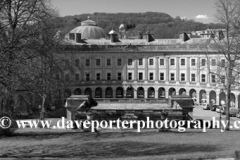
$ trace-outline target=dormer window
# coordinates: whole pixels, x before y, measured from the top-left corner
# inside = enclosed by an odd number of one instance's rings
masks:
[[[69,39],[71,40],[75,40],[75,34],[73,33],[69,33]]]

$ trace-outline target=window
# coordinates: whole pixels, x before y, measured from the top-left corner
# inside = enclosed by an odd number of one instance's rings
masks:
[[[175,59],[170,59],[170,65],[175,65]]]
[[[75,34],[73,33],[69,33],[69,39],[71,40],[75,40]]]
[[[191,59],[191,66],[196,66],[196,60],[195,59]]]
[[[128,65],[132,65],[132,59],[128,59]]]
[[[128,73],[128,80],[132,80],[132,73]]]
[[[107,59],[107,66],[111,66],[111,59]]]
[[[75,81],[79,81],[79,74],[75,74]]]
[[[160,80],[163,81],[164,79],[164,73],[160,73]]]
[[[185,59],[181,59],[181,66],[185,66]]]
[[[97,73],[96,76],[96,80],[101,80],[100,73]]]
[[[101,59],[96,59],[96,66],[100,66],[100,62],[101,64],[100,60]]]
[[[185,81],[185,74],[183,73],[181,73],[181,81]]]
[[[79,66],[80,62],[79,64],[79,59],[75,59],[75,65],[78,66]]]
[[[216,59],[212,59],[211,61],[211,65],[214,66],[216,66]]]
[[[203,59],[201,60],[202,64],[201,62],[202,66],[206,66],[206,59]]]
[[[107,80],[111,80],[111,73],[107,73]]]
[[[201,80],[202,82],[206,82],[206,75],[204,74],[201,75]]]
[[[90,59],[86,59],[86,66],[90,66]]]
[[[154,76],[153,78],[154,74],[153,73],[149,73],[149,80],[154,80]]]
[[[120,71],[117,76],[118,80],[119,80],[123,79],[120,77],[122,77]]]
[[[215,75],[211,75],[211,77],[212,83],[216,83],[216,76]]]
[[[139,59],[139,66],[143,65],[143,59]]]
[[[69,74],[66,74],[65,77],[65,81],[69,81]]]
[[[160,59],[160,66],[164,66],[164,59]]]
[[[175,74],[173,73],[170,74],[171,81],[174,81],[175,79]]]
[[[143,80],[143,73],[141,72],[139,72],[139,77],[138,75],[139,79],[139,80]]]
[[[150,61],[150,65],[154,65],[154,63],[153,59],[148,60]]]
[[[223,58],[221,61],[221,67],[225,67],[225,60]]]
[[[122,59],[117,59],[117,65],[120,66],[122,65]]]
[[[191,74],[191,81],[194,82],[196,81],[196,78],[195,74]]]
[[[88,73],[86,73],[86,81],[90,81],[90,74]]]

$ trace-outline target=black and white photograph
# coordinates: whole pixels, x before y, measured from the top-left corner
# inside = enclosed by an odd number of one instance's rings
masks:
[[[240,160],[240,88],[240,0],[60,0],[0,0],[0,160],[7,160],[121,160]]]

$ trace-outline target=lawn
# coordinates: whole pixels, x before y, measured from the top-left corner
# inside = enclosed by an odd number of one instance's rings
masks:
[[[189,129],[184,133],[180,133],[176,130],[172,130],[169,132],[159,132],[155,129],[143,129],[141,133],[136,132],[136,129],[129,130],[102,130],[98,135],[97,133],[83,132],[80,130],[72,130],[36,129],[32,129],[21,129],[17,130],[14,136],[10,137],[0,138],[0,159],[5,158],[40,159],[44,158],[49,159],[101,159],[117,160],[121,159],[128,160],[148,160],[171,159],[204,159],[227,158],[233,158],[235,150],[240,150],[240,143],[239,136],[240,130],[222,132],[218,129],[208,129],[206,133],[203,133],[201,129],[197,130]],[[219,113],[203,110],[197,106],[194,110],[194,119],[198,118],[211,119],[211,117],[219,117]],[[54,123],[60,119],[52,119]],[[239,120],[236,118],[231,118],[233,123],[234,120]]]
[[[0,158],[32,158],[46,157],[44,158],[68,159],[72,158],[81,159],[149,159],[199,159],[211,158],[209,159],[224,157],[233,158],[235,150],[240,150],[239,131],[230,131],[221,133],[219,129],[206,130],[209,132],[204,133],[200,130],[188,130],[184,133],[180,133],[174,130],[167,132],[156,132],[158,131],[153,129],[149,130],[145,129],[140,133],[137,133],[136,130],[104,130],[99,133],[82,132],[81,130],[71,130],[35,129],[37,130],[19,129],[13,137],[0,138]]]

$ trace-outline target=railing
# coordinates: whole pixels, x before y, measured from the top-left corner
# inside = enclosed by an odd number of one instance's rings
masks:
[[[142,51],[185,51],[201,51],[203,52],[207,50],[210,51],[217,51],[217,47],[213,44],[208,45],[198,44],[189,44],[185,45],[177,44],[155,45],[157,44],[151,45],[144,45],[146,44],[140,45],[132,45],[136,48],[134,49],[127,50],[126,47],[129,45],[96,45],[92,46],[82,45],[68,45],[62,46],[61,51],[63,50],[70,51],[68,50],[75,51],[97,51],[112,52],[116,51],[117,52],[128,52],[133,51],[131,52]]]
[[[128,98],[94,98],[97,102],[104,103],[168,103],[168,99],[164,98],[160,98],[156,99],[152,98],[148,98],[134,99],[130,98],[132,99]]]

